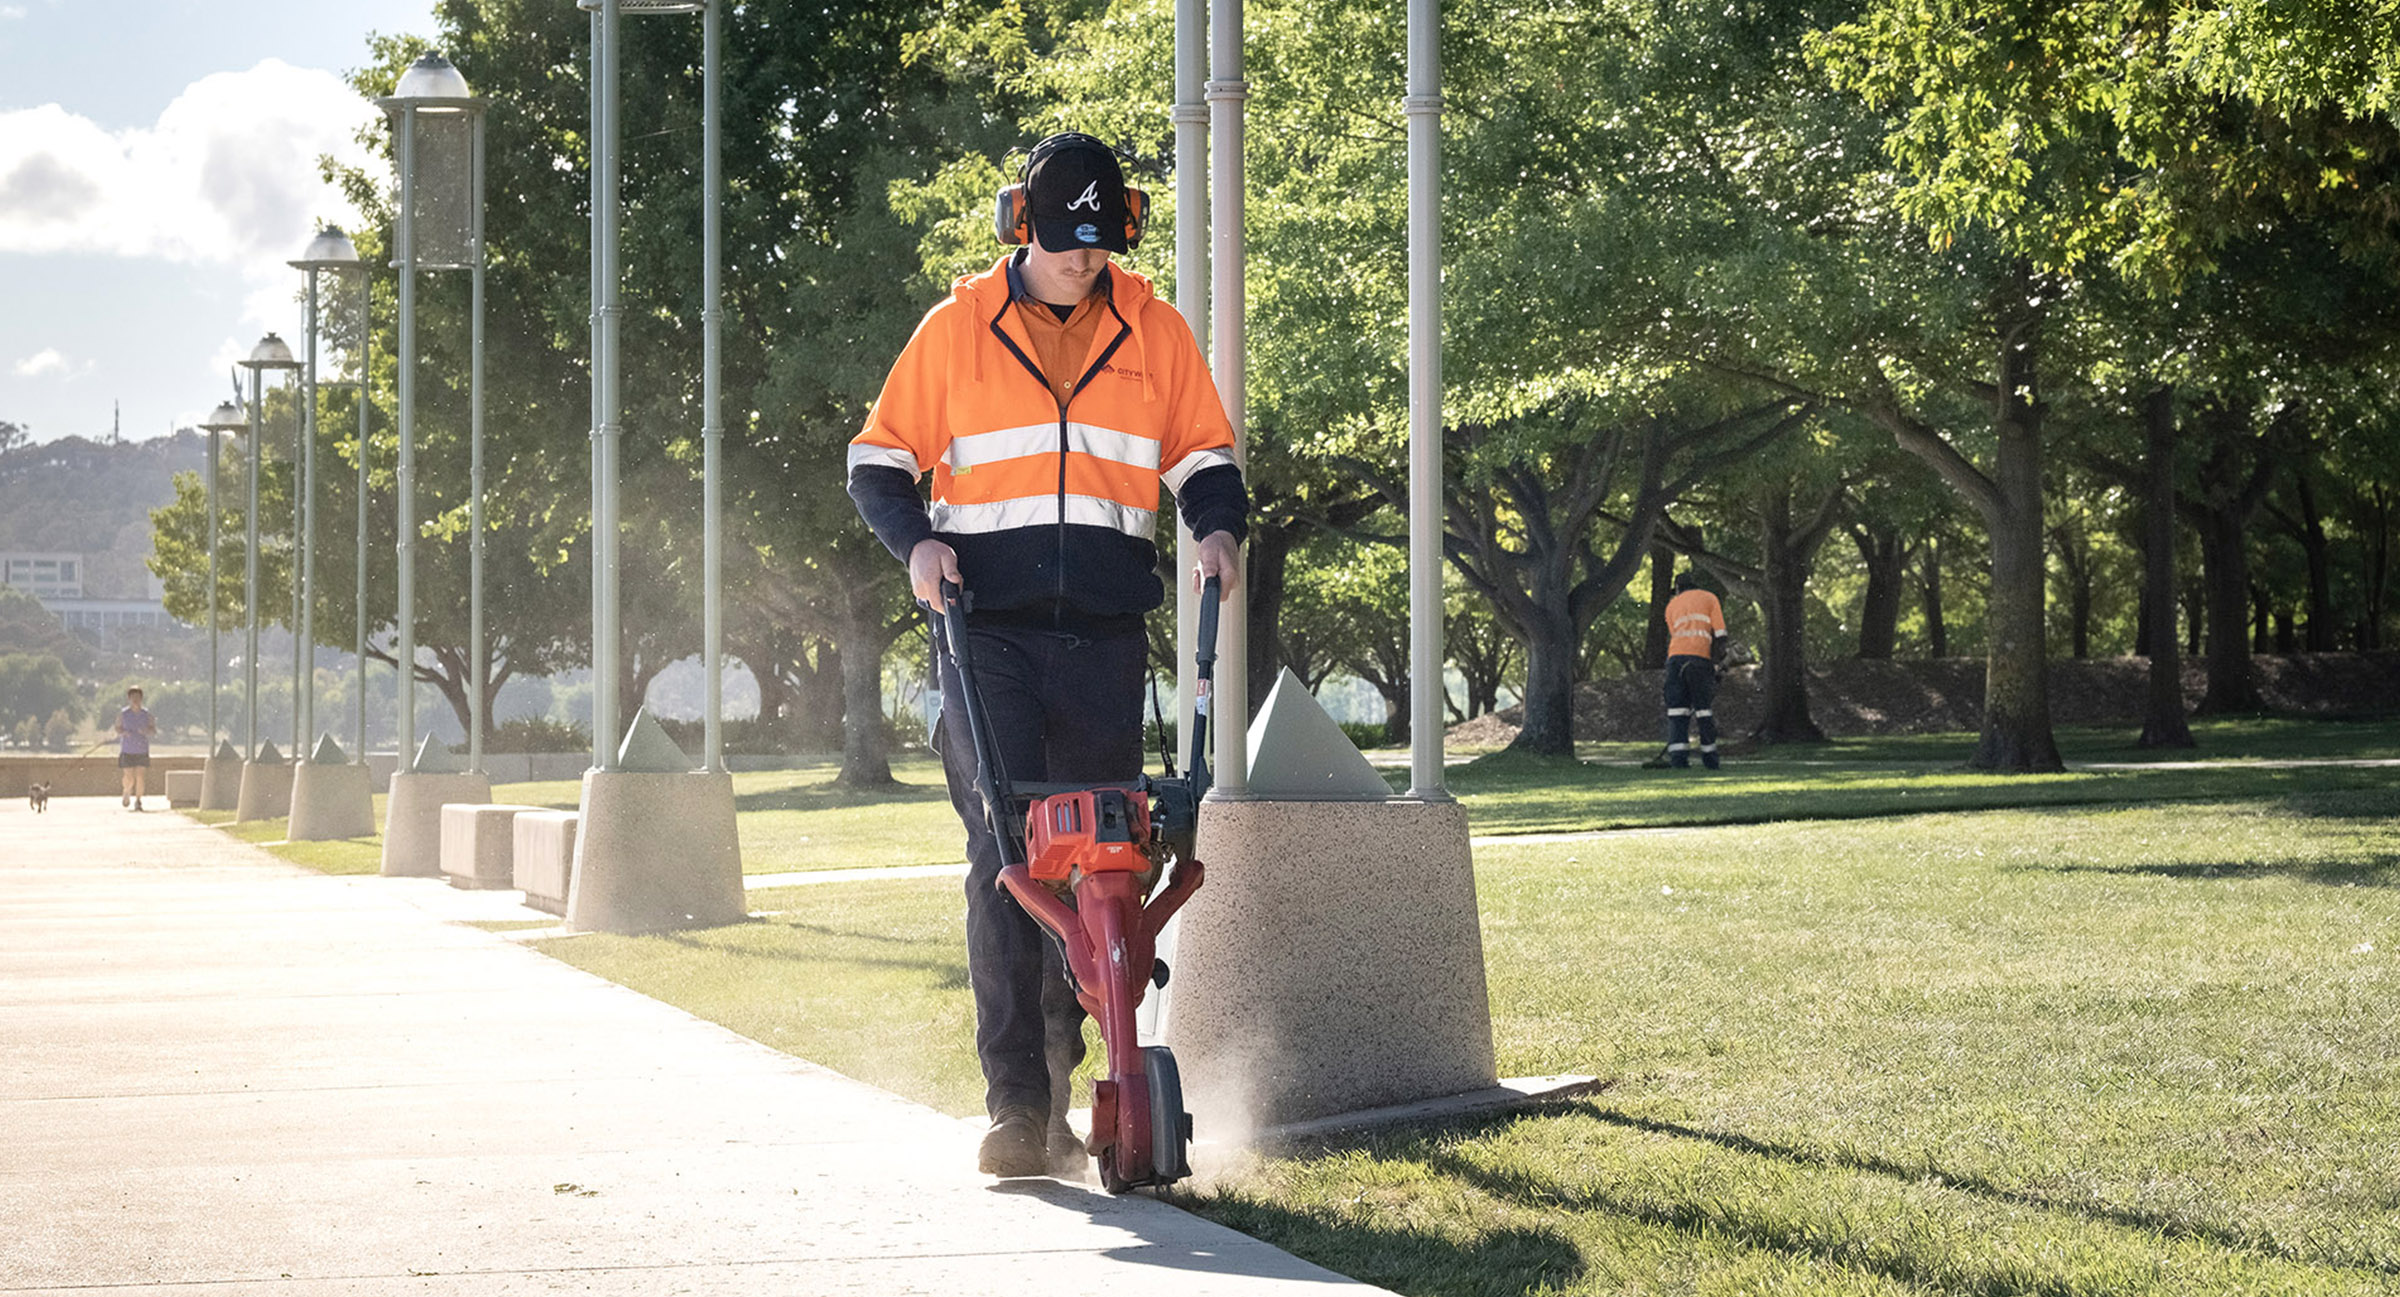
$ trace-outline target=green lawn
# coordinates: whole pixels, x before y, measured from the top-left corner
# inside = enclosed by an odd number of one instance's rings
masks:
[[[1499,1063],[1503,1074],[1596,1073],[1610,1083],[1599,1097],[1537,1113],[1335,1141],[1260,1160],[1193,1201],[1197,1209],[1355,1276],[1411,1293],[1512,1294],[1527,1292],[2389,1293],[2400,1286],[2400,1034],[2390,1007],[2400,979],[2400,794],[2384,791],[2191,806],[1956,814],[1845,824],[1710,829],[1679,836],[1481,848],[1477,862]]]
[[[1589,1072],[1608,1082],[1597,1096],[1536,1111],[1283,1148],[1233,1167],[1180,1202],[1339,1270],[1407,1294],[1652,1293],[2393,1293],[2400,1283],[2400,826],[2400,790],[2378,789],[2301,791],[2225,801],[1955,812],[1480,847],[1476,856],[1499,1066],[1504,1075]],[[958,1114],[979,1108],[954,880],[762,891],[765,921],[669,937],[544,942],[549,952],[796,1053]]]
[[[2212,1294],[2400,1293],[2400,770],[2356,767],[2153,769],[2014,779],[1959,771],[1961,735],[1876,741],[1738,760],[1723,775],[1635,770],[1636,748],[1574,765],[1496,756],[1451,772],[1478,834],[1683,823],[1687,832],[1489,843],[1475,853],[1497,1054],[1503,1075],[1585,1072],[1605,1079],[1598,1094],[1532,1111],[1275,1148],[1236,1162],[1177,1201],[1345,1273],[1409,1294]],[[797,1054],[960,1115],[980,1110],[956,880],[862,881],[752,892],[761,920],[651,938],[589,936],[539,943],[549,953]],[[929,769],[902,774],[921,787],[894,803],[838,795],[822,770],[738,778],[745,846],[847,859],[955,856],[956,825]],[[2389,757],[2400,726],[2245,720],[2202,726],[2203,758]],[[2118,731],[2061,735],[2072,764],[2143,760]],[[804,854],[748,869],[824,867]]]
[[[1594,744],[1572,762],[1493,753],[1447,771],[1449,788],[1467,806],[1476,833],[1490,835],[1633,827],[1848,818],[2017,806],[2061,806],[2276,796],[2306,790],[2389,788],[2400,782],[2400,768],[2270,765],[2303,757],[2388,760],[2400,755],[2400,723],[2275,720],[2197,722],[2198,749],[2155,753],[2136,748],[2123,730],[2068,730],[2059,737],[2071,770],[2059,775],[2006,775],[1965,770],[1960,763],[1973,747],[1972,735],[1910,736],[1769,749],[1756,755],[1728,758],[1724,771],[1643,769],[1638,764],[1656,748]],[[1406,784],[1405,771],[1386,771],[1396,789]],[[2089,769],[2122,763],[2160,768]],[[2218,763],[2202,768],[2167,768],[2196,761]]]

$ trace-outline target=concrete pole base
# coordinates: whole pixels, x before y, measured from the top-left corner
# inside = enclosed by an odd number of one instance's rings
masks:
[[[236,823],[285,816],[290,812],[293,775],[293,766],[282,762],[246,761],[242,765],[235,817]]]
[[[365,765],[305,763],[300,764],[293,784],[288,840],[325,840],[372,836],[375,831],[372,802],[372,778]]]
[[[590,770],[585,775],[563,926],[575,931],[646,932],[733,923],[747,917],[731,776],[723,772],[658,773]]]
[[[1209,876],[1179,917],[1164,1031],[1181,1069],[1185,1101],[1202,1139],[1238,1142],[1252,1132],[1321,1117],[1489,1088],[1497,1082],[1470,846],[1464,809],[1452,801],[1314,802],[1206,801],[1200,814],[1199,851]]]
[[[230,811],[238,808],[243,761],[239,757],[211,756],[204,761],[202,784],[198,809],[206,811]]]
[[[381,876],[441,877],[441,807],[447,803],[486,803],[492,800],[488,777],[472,773],[418,773],[403,770],[392,777],[387,801]]]

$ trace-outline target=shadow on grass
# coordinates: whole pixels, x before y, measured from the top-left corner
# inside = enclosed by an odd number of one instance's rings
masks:
[[[680,931],[656,934],[672,944],[699,954],[717,955],[737,952],[744,959],[762,959],[791,964],[886,969],[932,974],[932,987],[943,990],[958,990],[970,987],[965,962],[935,959],[912,959],[844,954],[818,949],[790,949],[754,946],[730,952],[724,944],[702,940],[693,933]],[[915,943],[864,934],[797,924],[785,924],[837,939],[885,940],[904,945]],[[705,931],[724,932],[741,925],[732,925]]]
[[[1345,1220],[1330,1212],[1300,1210],[1247,1198],[1217,1198],[1198,1205],[1206,1216],[1226,1226],[1366,1283],[1425,1297],[1513,1297],[1568,1288],[1588,1269],[1580,1249],[1563,1232],[1546,1228],[1491,1229],[1454,1237],[1426,1230]]]
[[[2334,862],[2285,861],[2271,862],[2160,862],[2120,865],[2067,864],[2041,867],[2044,872],[2154,877],[2190,881],[2287,877],[2326,886],[2400,887],[2400,856],[2384,855],[2368,861]]]
[[[1387,1136],[1378,1152],[1422,1162],[1498,1198],[1535,1210],[1586,1209],[1689,1232],[1713,1234],[1789,1255],[1809,1256],[1885,1275],[1906,1283],[1996,1293],[2063,1294],[2082,1290],[2072,1282],[2031,1270],[2022,1261],[1995,1261],[1976,1267],[1978,1274],[1961,1274],[1959,1261],[1914,1256],[1901,1245],[1864,1239],[1830,1240],[1811,1222],[1777,1219],[1763,1211],[1744,1212],[1722,1198],[1686,1203],[1615,1193],[1607,1183],[1566,1184],[1544,1175],[1497,1170],[1458,1155],[1455,1138],[1488,1136],[1529,1117],[1584,1117],[1615,1128],[1710,1144],[1730,1152],[1806,1169],[1860,1172],[1910,1184],[1927,1184],[2028,1210],[2082,1218],[2159,1238],[2187,1239],[2265,1260],[2400,1275],[2400,1264],[2368,1254],[2311,1255],[2269,1235],[2204,1223],[2177,1215],[2063,1201],[1975,1176],[1952,1174],[1931,1163],[1905,1163],[1867,1155],[1816,1149],[1629,1114],[1589,1100],[1568,1100],[1522,1110],[1416,1128],[1400,1141]]]
[[[948,792],[942,785],[898,782],[883,788],[869,790],[853,789],[830,783],[737,794],[735,799],[737,812],[772,810],[817,811],[910,802],[948,801]]]

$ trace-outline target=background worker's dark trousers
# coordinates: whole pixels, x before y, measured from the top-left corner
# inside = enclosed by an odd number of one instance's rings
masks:
[[[1074,999],[1056,942],[997,885],[1001,858],[976,791],[974,749],[955,667],[945,650],[939,666],[943,708],[940,743],[952,803],[967,829],[969,873],[966,880],[968,973],[977,1015],[976,1045],[987,1083],[987,1112],[1023,1105],[1064,1117],[1069,1099],[1068,1078],[1083,1056],[1082,1009]],[[1001,763],[1013,782],[1129,783],[1142,769],[1140,704],[1147,645],[1139,632],[1091,639],[1019,626],[970,626],[970,640],[981,696]]]
[[[1665,673],[1665,701],[1669,722],[1668,758],[1672,767],[1688,767],[1692,724],[1698,722],[1699,748],[1705,768],[1720,768],[1713,704],[1717,679],[1712,659],[1692,655],[1670,656]]]

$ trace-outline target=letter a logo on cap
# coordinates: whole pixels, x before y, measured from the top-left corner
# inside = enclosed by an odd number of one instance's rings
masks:
[[[1090,182],[1079,196],[1067,204],[1067,210],[1072,211],[1087,207],[1094,212],[1100,211],[1100,202],[1097,190],[1099,183],[1095,180]]]

